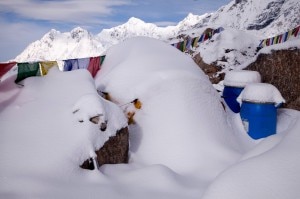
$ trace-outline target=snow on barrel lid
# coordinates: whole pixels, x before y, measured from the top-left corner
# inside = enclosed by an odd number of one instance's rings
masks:
[[[249,83],[257,83],[261,82],[261,78],[260,74],[256,71],[240,70],[231,70],[233,71],[228,71],[225,76],[224,83],[225,86],[240,87],[244,87]]]
[[[248,84],[241,93],[239,97],[238,96],[238,100],[241,104],[241,101],[246,101],[264,103],[274,103],[278,105],[285,102],[285,101],[278,89],[274,86],[270,84],[264,83],[250,83],[252,84]]]

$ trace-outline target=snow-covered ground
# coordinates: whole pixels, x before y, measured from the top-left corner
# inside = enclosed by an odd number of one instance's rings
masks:
[[[20,87],[13,83],[15,76],[7,76],[0,84],[0,198],[113,198],[203,198],[207,199],[224,198],[229,199],[252,198],[297,198],[300,194],[298,187],[300,183],[300,157],[297,153],[300,149],[300,112],[288,109],[278,109],[277,134],[260,140],[252,140],[244,131],[240,116],[221,106],[221,99],[205,75],[190,58],[171,46],[154,39],[140,37],[128,40],[113,47],[108,52],[104,62],[94,81],[88,71],[82,70],[63,72],[53,68],[46,77],[31,77],[24,80],[24,87]],[[126,126],[126,118],[122,113],[123,105],[137,98],[142,102],[142,109],[137,109],[134,116],[135,124],[129,126],[130,136],[130,158],[128,164],[104,165],[98,170],[91,171],[82,169],[78,166],[88,158],[95,155],[93,151],[99,148],[118,129]],[[99,130],[99,126],[89,122],[88,118],[100,114],[108,123],[108,129],[103,132]],[[115,104],[100,98],[96,90],[108,92]]]

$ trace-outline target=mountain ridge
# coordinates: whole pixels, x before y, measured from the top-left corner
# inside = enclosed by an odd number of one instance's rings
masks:
[[[220,26],[232,28],[244,31],[263,38],[276,35],[294,27],[300,24],[300,2],[297,0],[262,0],[258,1],[250,0],[236,0],[230,2],[213,13],[206,13],[202,15],[194,15],[190,12],[184,19],[174,26],[160,27],[152,23],[147,23],[138,18],[132,17],[124,24],[108,29],[104,29],[99,33],[94,35],[86,30],[79,27],[75,28],[69,32],[62,32],[52,29],[39,40],[32,43],[19,55],[14,60],[18,62],[45,60],[59,60],[85,57],[98,56],[105,53],[107,49],[116,44],[129,38],[139,36],[143,36],[155,38],[167,42],[181,34],[189,34],[186,32],[192,32],[200,35],[206,28]]]

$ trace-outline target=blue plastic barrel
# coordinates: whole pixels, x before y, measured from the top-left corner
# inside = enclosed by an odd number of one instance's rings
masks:
[[[277,115],[277,108],[276,108],[274,103],[258,103],[243,101],[242,103],[240,115],[244,125],[245,129],[251,138],[256,139],[264,138],[268,136],[272,135],[276,133]]]
[[[231,110],[235,113],[239,113],[240,111],[240,105],[237,101],[237,98],[240,94],[244,88],[238,87],[225,86],[223,92],[223,97],[226,103]]]

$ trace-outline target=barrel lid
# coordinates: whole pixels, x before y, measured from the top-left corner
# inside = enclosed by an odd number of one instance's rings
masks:
[[[280,104],[285,102],[285,101],[278,89],[274,86],[270,84],[264,83],[251,83],[246,86],[237,99],[240,103],[243,101],[255,103],[269,103]]]
[[[261,82],[261,78],[260,74],[256,71],[242,70],[233,70],[226,72],[226,73],[224,81],[224,86],[236,87],[243,88],[249,83],[257,83]]]

